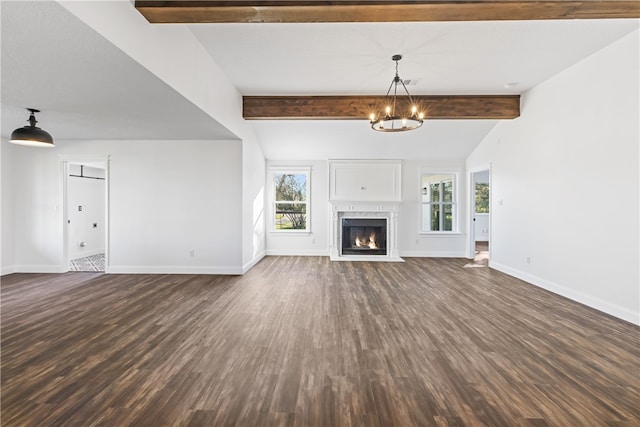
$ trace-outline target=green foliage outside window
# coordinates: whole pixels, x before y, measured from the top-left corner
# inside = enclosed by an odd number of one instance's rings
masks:
[[[475,213],[489,213],[489,183],[476,183],[475,192]]]
[[[307,180],[308,176],[303,174],[274,173],[275,199],[275,221],[274,228],[277,230],[307,230],[307,192],[308,186]]]

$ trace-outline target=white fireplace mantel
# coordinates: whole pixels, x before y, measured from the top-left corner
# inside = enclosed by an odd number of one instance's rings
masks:
[[[401,170],[402,162],[398,160],[329,160],[329,205],[331,222],[329,247],[331,260],[361,261],[391,261],[402,262],[398,250],[398,216],[401,199]],[[342,218],[387,219],[387,255],[342,255]]]
[[[330,216],[331,220],[330,233],[330,259],[334,261],[374,261],[397,262],[404,262],[399,255],[397,240],[398,240],[397,234],[398,214],[400,207],[400,203],[392,202],[377,203],[371,202],[363,202],[359,201],[351,203],[341,201],[336,203],[330,201]],[[342,218],[374,218],[387,220],[387,255],[345,255],[341,254],[342,242]]]

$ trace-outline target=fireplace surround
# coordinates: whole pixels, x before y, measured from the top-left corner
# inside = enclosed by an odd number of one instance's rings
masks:
[[[372,261],[403,262],[398,253],[397,240],[397,228],[399,203],[374,204],[361,202],[356,204],[331,203],[330,250],[330,259],[336,261]],[[360,242],[360,248],[354,243],[357,236]],[[370,235],[375,232],[375,236]]]
[[[342,261],[388,261],[403,262],[398,253],[398,216],[401,200],[401,160],[329,160],[329,187],[330,235],[329,247],[331,260]]]

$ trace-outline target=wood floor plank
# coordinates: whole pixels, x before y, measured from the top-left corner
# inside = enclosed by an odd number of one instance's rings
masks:
[[[324,257],[266,257],[245,276],[173,275],[108,275],[99,273],[15,274],[1,277],[1,421],[3,426],[311,426],[640,426],[640,328],[487,268],[465,268],[466,259],[407,259],[405,263],[333,262]]]

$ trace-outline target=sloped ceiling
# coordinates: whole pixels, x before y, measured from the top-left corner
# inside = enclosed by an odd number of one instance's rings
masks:
[[[398,53],[405,55],[400,64],[400,77],[417,82],[408,87],[412,94],[519,94],[639,27],[638,20],[604,20],[402,23],[374,24],[201,24],[187,25],[243,95],[315,95],[384,94],[394,73],[392,55]],[[228,139],[234,137],[228,130],[54,2],[2,2],[2,135],[6,137],[13,129],[26,124],[26,106],[44,110],[39,116],[40,124],[58,139]],[[420,130],[394,135],[374,133],[364,121],[251,121],[267,158],[411,158],[464,160],[496,123],[492,120],[428,120]]]
[[[80,140],[103,139],[125,140],[148,139],[236,139],[233,134],[106,40],[55,2],[23,2],[3,1],[1,5],[2,21],[1,82],[2,104],[2,137],[8,137],[13,129],[26,125],[28,114],[24,108],[30,107],[42,110],[37,116],[40,126],[52,134],[56,140]]]

